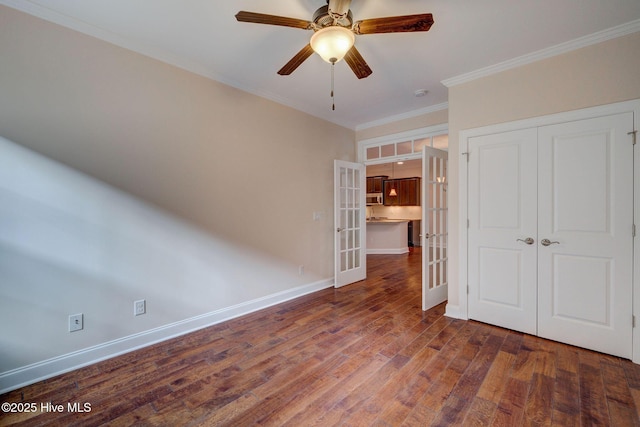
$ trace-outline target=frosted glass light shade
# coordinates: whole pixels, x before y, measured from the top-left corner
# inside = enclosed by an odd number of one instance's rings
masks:
[[[355,34],[350,30],[346,28],[338,26],[331,26],[322,29],[314,33],[310,41],[312,49],[322,57],[326,62],[333,63],[340,61],[352,47],[355,41]]]

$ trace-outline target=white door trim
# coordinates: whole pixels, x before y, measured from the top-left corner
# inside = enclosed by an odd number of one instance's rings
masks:
[[[459,278],[458,289],[459,295],[458,306],[447,305],[447,315],[463,319],[468,319],[468,303],[467,298],[468,276],[468,243],[467,230],[468,208],[468,172],[465,159],[469,155],[468,150],[469,139],[478,136],[568,122],[628,112],[634,112],[634,130],[640,130],[640,99],[611,104],[510,122],[471,129],[461,131],[459,135],[459,152],[461,157],[458,177],[459,181],[459,216],[458,220],[460,230],[459,245]],[[640,251],[635,250],[635,238],[634,241],[633,308],[633,316],[640,320]],[[634,170],[634,223],[640,227],[640,172],[636,166]],[[634,363],[640,363],[640,324],[633,329],[633,354],[632,359]],[[640,146],[634,152],[635,165],[640,165]]]

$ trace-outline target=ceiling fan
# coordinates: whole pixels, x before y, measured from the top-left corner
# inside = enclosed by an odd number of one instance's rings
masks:
[[[359,79],[368,77],[373,72],[354,45],[356,35],[402,32],[413,32],[428,31],[434,22],[432,14],[428,13],[422,14],[367,19],[354,22],[350,8],[351,0],[327,0],[327,5],[316,10],[311,21],[300,19],[243,11],[238,12],[235,16],[238,21],[283,26],[315,31],[309,43],[277,72],[281,75],[289,75],[316,51],[326,61],[333,64],[343,59]]]

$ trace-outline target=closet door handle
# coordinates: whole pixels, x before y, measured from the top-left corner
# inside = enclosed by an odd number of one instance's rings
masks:
[[[515,241],[520,241],[526,243],[528,245],[532,245],[534,243],[534,239],[532,237],[528,237],[525,239],[518,239]]]
[[[561,242],[555,241],[551,241],[548,239],[542,239],[541,242],[542,245],[546,247],[547,246],[549,246],[553,244],[558,244]]]

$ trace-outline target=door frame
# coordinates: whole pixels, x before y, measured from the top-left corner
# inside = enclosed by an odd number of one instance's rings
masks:
[[[462,159],[474,153],[468,153],[469,139],[473,137],[575,121],[628,112],[632,112],[634,116],[634,130],[638,131],[640,127],[640,99],[548,115],[465,130],[461,131],[459,135],[459,152]],[[447,315],[462,319],[468,319],[468,227],[468,161],[461,160],[458,174],[459,184],[459,247],[459,261],[458,306],[447,304]],[[636,250],[636,239],[640,237],[634,237],[633,250],[633,304],[632,311],[634,319],[640,319],[640,251]],[[640,147],[634,150],[634,174],[633,178],[634,194],[634,224],[640,225],[640,170]],[[632,359],[634,363],[640,363],[640,323],[633,327]],[[640,136],[636,135],[636,139],[640,143]]]
[[[448,123],[445,123],[398,133],[357,141],[357,162],[364,164],[365,166],[370,165],[382,164],[408,160],[419,160],[424,163],[424,151],[422,150],[408,154],[403,154],[383,157],[367,160],[367,149],[373,147],[406,142],[413,142],[427,138],[434,138],[441,135],[449,135],[449,128]],[[425,184],[422,176],[420,193],[421,195],[421,208],[423,213],[427,202],[423,196]],[[422,220],[420,233],[421,239],[424,234],[424,229],[425,225]],[[424,255],[421,261],[421,267],[424,271]],[[424,274],[422,274],[422,281],[421,288],[424,289]],[[424,292],[421,292],[421,301],[424,301],[425,297]],[[447,278],[451,277],[448,269],[449,263],[447,263]],[[447,217],[447,224],[451,224],[450,217]],[[450,155],[448,145],[446,152]],[[448,247],[452,242],[447,240]],[[449,207],[450,199],[447,203]]]

